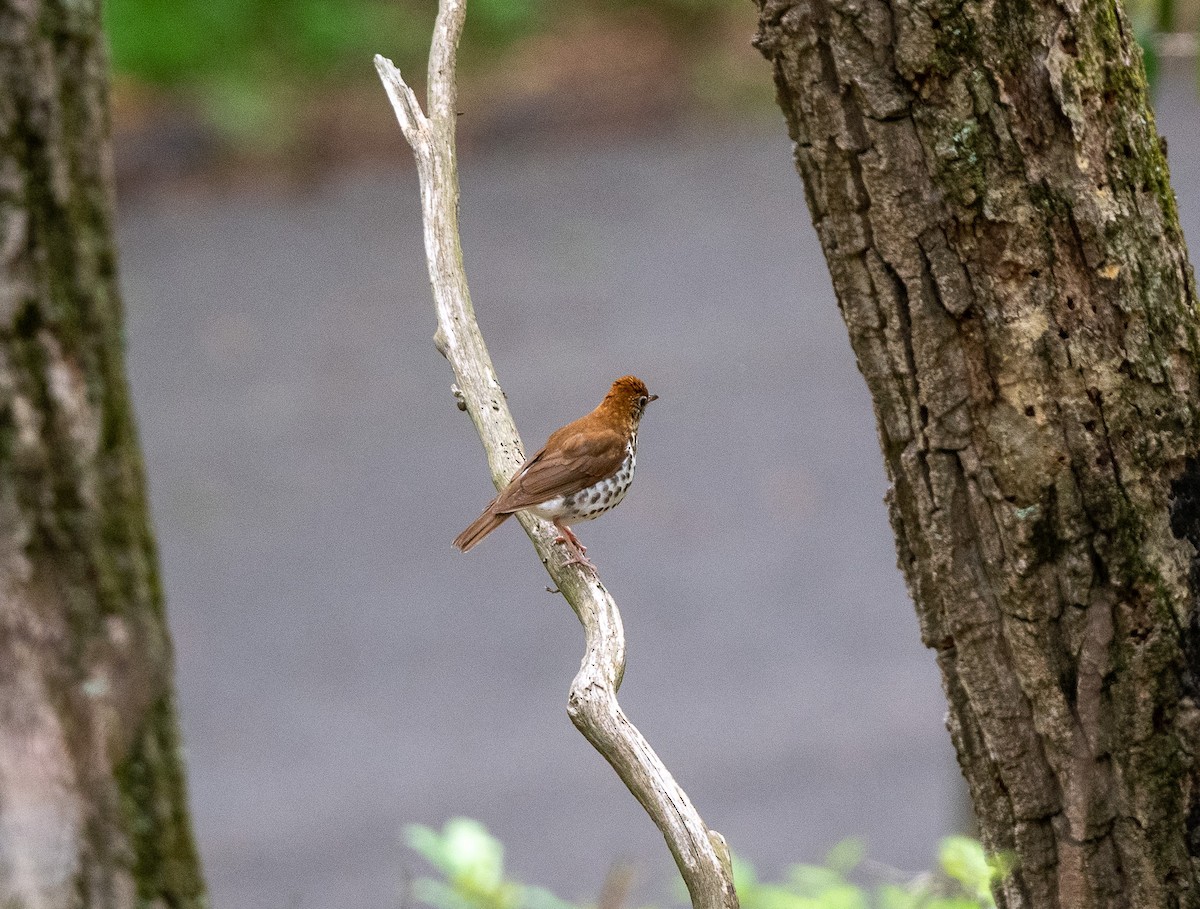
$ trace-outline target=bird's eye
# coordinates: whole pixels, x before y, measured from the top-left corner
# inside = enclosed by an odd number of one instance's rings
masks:
[[[647,405],[648,401],[647,396],[639,396],[638,403],[639,407],[643,408]]]

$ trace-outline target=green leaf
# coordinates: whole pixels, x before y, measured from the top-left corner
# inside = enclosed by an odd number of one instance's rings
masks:
[[[757,875],[754,867],[750,862],[735,854],[731,857],[735,889],[740,893],[744,889],[749,889],[757,885]]]
[[[421,824],[410,824],[403,829],[403,837],[407,845],[419,854],[430,864],[443,873],[447,873],[450,869],[445,857],[445,849],[441,835],[432,829]]]
[[[743,894],[740,901],[743,909],[823,909],[822,905],[816,900],[799,895],[785,888],[774,885],[761,884],[750,888]]]
[[[445,824],[441,833],[421,825],[410,825],[403,830],[406,843],[421,855],[447,879],[447,883],[423,879],[413,887],[420,900],[439,909],[516,909],[521,900],[523,888],[518,884],[503,880],[503,846],[479,822],[464,818],[453,818]]]
[[[820,895],[819,903],[822,909],[869,909],[867,894],[857,886],[845,883],[840,886],[829,888]]]
[[[947,875],[961,883],[972,893],[989,892],[993,871],[981,844],[973,839],[963,836],[951,836],[941,840],[939,847],[939,864]]]
[[[442,836],[449,872],[455,877],[465,877],[485,888],[497,888],[503,879],[503,846],[497,839],[491,836],[480,822],[471,819],[458,817],[447,821]]]
[[[420,878],[412,883],[412,894],[416,902],[438,909],[479,909],[478,904],[460,893],[453,887],[444,882],[427,878]]]
[[[861,863],[866,853],[865,841],[858,837],[847,837],[830,848],[825,857],[825,863],[827,867],[843,875],[849,874]]]
[[[919,890],[913,890],[893,884],[884,884],[879,887],[876,894],[878,909],[926,909],[922,906],[923,892]]]
[[[820,866],[798,864],[789,869],[789,881],[798,891],[807,896],[819,896],[827,891],[845,885],[844,878],[837,871]]]

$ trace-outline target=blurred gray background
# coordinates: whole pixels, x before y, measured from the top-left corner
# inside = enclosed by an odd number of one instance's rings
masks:
[[[348,169],[303,193],[138,192],[120,203],[129,367],[145,450],[173,632],[195,824],[216,909],[395,907],[404,873],[424,870],[400,842],[403,824],[475,816],[506,843],[510,872],[573,899],[594,900],[613,860],[638,867],[641,899],[670,899],[675,872],[657,830],[565,717],[566,693],[582,652],[582,630],[512,523],[465,557],[449,544],[493,494],[477,437],[450,397],[451,372],[430,341],[435,326],[423,254],[415,177],[397,141],[396,164]],[[963,809],[934,657],[923,648],[895,560],[870,401],[856,371],[778,115],[665,128],[598,142],[594,136],[509,137],[463,157],[464,251],[478,313],[527,447],[594,406],[617,375],[637,373],[659,397],[641,427],[637,483],[620,510],[578,529],[625,616],[630,660],[620,700],[714,828],[768,876],[853,834],[866,836],[871,857],[913,871],[931,866],[937,839],[961,825]],[[1200,234],[1200,116],[1190,70],[1169,68],[1157,104],[1187,234]]]

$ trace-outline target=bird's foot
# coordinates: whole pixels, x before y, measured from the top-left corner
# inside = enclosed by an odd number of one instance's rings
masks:
[[[568,526],[555,524],[557,528],[561,531],[561,535],[556,538],[554,542],[564,544],[572,555],[565,564],[570,565],[578,564],[596,574],[596,567],[586,556],[586,548]]]
[[[555,542],[565,544],[570,548],[585,556],[587,550],[586,548],[568,525],[555,522],[555,527],[560,531],[560,535],[556,538]]]
[[[555,538],[554,542],[558,544],[564,544],[569,549],[582,555],[586,555],[586,548],[579,541],[577,537],[569,537],[561,535]]]
[[[568,566],[573,565],[578,565],[594,574],[597,574],[597,568],[582,552],[574,551],[571,556],[564,564]]]

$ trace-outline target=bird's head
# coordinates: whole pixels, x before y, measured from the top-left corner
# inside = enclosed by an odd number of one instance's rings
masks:
[[[628,416],[636,425],[641,418],[648,403],[657,399],[657,395],[650,394],[644,382],[633,376],[624,376],[615,381],[606,397],[605,404],[613,408],[616,412]]]

